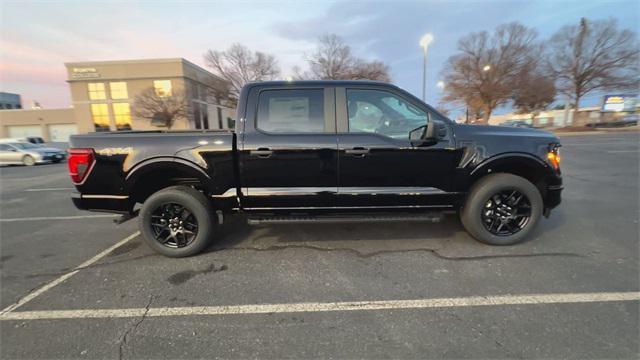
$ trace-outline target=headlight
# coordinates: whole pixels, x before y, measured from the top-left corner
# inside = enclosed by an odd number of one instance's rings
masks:
[[[560,167],[560,160],[561,162],[560,151],[559,146],[555,146],[551,148],[547,154],[547,159],[548,161],[556,171],[559,171]]]

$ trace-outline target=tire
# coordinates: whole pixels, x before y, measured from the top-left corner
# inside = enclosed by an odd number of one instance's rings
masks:
[[[186,186],[173,186],[161,190],[151,195],[143,204],[139,216],[139,228],[147,245],[155,251],[167,257],[186,257],[194,255],[205,249],[209,244],[214,234],[216,224],[212,207],[208,199],[201,192]],[[160,220],[165,224],[180,218],[180,225],[174,224],[173,226],[180,226],[181,230],[177,230],[178,234],[174,235],[174,231],[170,229],[170,225],[157,225]],[[183,217],[187,212],[173,213],[180,206],[192,214],[187,217]],[[194,234],[192,226],[190,230],[186,227],[193,225],[198,225]],[[185,234],[188,230],[191,234]],[[184,226],[181,220],[184,220]]]
[[[460,213],[461,222],[469,234],[481,242],[492,245],[511,245],[523,241],[531,232],[540,220],[543,210],[543,201],[540,193],[536,186],[524,178],[515,175],[504,173],[500,173],[487,176],[481,179],[472,187],[465,204]],[[519,195],[525,196],[518,200]],[[508,196],[514,193],[518,195]],[[523,214],[529,214],[528,218]]]
[[[29,155],[25,155],[22,159],[22,163],[26,166],[32,166],[36,164],[36,163],[35,159],[31,156]]]

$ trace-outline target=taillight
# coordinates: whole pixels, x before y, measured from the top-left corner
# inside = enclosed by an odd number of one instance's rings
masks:
[[[83,183],[83,182],[93,166],[95,161],[95,158],[93,149],[87,148],[73,148],[68,150],[69,156],[67,161],[69,170],[69,174],[74,184],[79,184]]]

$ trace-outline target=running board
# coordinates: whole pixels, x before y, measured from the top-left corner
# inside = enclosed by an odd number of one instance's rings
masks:
[[[278,216],[254,216],[247,219],[248,224],[253,225],[265,224],[310,223],[354,223],[377,222],[415,221],[418,222],[430,222],[434,223],[442,221],[443,213],[433,212],[435,213],[412,214],[392,215],[361,215],[323,216],[306,216],[302,215]]]

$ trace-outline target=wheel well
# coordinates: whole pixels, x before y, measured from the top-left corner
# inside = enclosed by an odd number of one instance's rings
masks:
[[[522,177],[526,179],[536,186],[544,199],[546,196],[548,170],[541,164],[539,162],[532,159],[521,157],[508,157],[510,158],[497,159],[479,168],[477,172],[473,174],[471,186],[472,185],[485,176],[496,173],[507,173]]]
[[[205,188],[203,179],[192,172],[181,168],[161,168],[148,171],[136,178],[130,189],[130,197],[137,202],[142,203],[152,194],[164,188],[177,185],[184,185],[193,187],[200,190]]]

